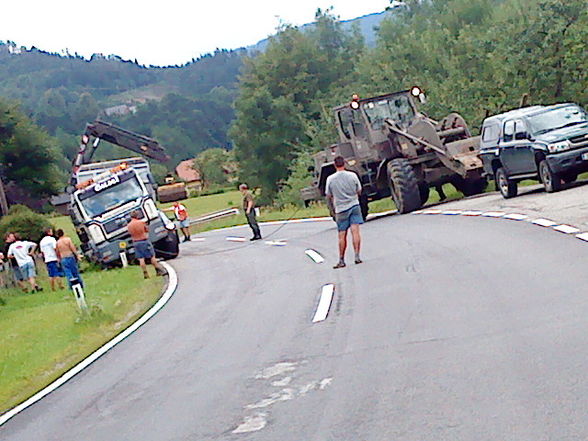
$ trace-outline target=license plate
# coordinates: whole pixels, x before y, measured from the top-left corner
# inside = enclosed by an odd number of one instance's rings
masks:
[[[588,153],[583,153],[581,156],[582,160],[588,160]]]

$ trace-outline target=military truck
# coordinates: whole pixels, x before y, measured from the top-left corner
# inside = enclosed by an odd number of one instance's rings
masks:
[[[301,195],[306,204],[325,196],[326,178],[335,172],[333,161],[339,154],[345,158],[347,169],[358,174],[363,187],[360,203],[364,217],[367,215],[369,202],[391,196],[399,212],[406,213],[419,209],[428,200],[430,188],[450,183],[466,196],[482,193],[488,184],[483,174],[482,162],[478,156],[479,137],[472,137],[466,122],[458,113],[452,113],[437,122],[418,110],[417,102],[425,103],[425,95],[418,86],[412,89],[361,100],[356,94],[350,103],[334,108],[334,117],[340,141],[328,147],[314,156],[314,181],[312,186],[302,190]]]

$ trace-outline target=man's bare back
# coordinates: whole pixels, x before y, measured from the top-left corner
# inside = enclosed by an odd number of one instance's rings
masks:
[[[57,240],[56,247],[57,254],[61,260],[67,257],[73,256],[75,257],[77,252],[76,248],[71,239],[67,236],[62,236]]]

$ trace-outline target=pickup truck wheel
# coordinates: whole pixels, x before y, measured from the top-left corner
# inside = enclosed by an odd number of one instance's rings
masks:
[[[558,191],[562,188],[562,180],[560,176],[552,171],[549,166],[546,160],[542,160],[539,165],[539,171],[541,179],[545,188],[546,192],[550,193]]]
[[[422,205],[421,197],[417,178],[411,164],[405,159],[399,158],[390,161],[387,165],[387,169],[391,194],[397,208],[398,212],[402,214],[411,212],[419,209]]]
[[[511,198],[517,196],[518,192],[518,188],[517,183],[509,180],[504,168],[499,168],[496,172],[495,178],[496,184],[502,196],[506,199]]]
[[[361,212],[364,220],[365,221],[367,220],[367,216],[369,212],[369,208],[368,199],[366,195],[362,194],[359,198]]]
[[[168,231],[168,234],[165,238],[161,239],[153,244],[155,252],[157,258],[165,260],[175,259],[179,254],[179,238],[177,230]]]

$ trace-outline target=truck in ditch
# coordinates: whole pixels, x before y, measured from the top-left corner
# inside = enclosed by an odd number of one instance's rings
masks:
[[[463,117],[454,112],[439,121],[434,120],[418,110],[417,102],[425,102],[425,95],[419,87],[408,90],[365,99],[361,99],[355,95],[350,103],[334,108],[334,118],[340,141],[314,155],[313,185],[302,190],[301,195],[305,203],[325,197],[326,178],[336,171],[332,160],[339,155],[345,158],[347,169],[356,173],[362,184],[362,194],[360,200],[363,216],[367,216],[369,202],[391,196],[399,212],[406,213],[419,209],[428,200],[430,188],[449,183],[466,196],[482,193],[488,184],[483,174],[482,162],[478,156],[479,137],[473,137]]]
[[[71,198],[69,210],[71,218],[81,242],[81,249],[89,260],[107,266],[120,264],[122,252],[129,259],[134,258],[134,248],[126,227],[133,211],[138,211],[149,226],[149,238],[154,245],[157,256],[164,259],[176,258],[179,253],[179,239],[175,224],[156,207],[156,187],[148,161],[141,157],[130,158],[101,162],[91,162],[91,158],[101,139],[156,160],[164,161],[168,158],[163,149],[156,141],[143,136],[100,121],[87,125],[73,168],[68,192]]]

